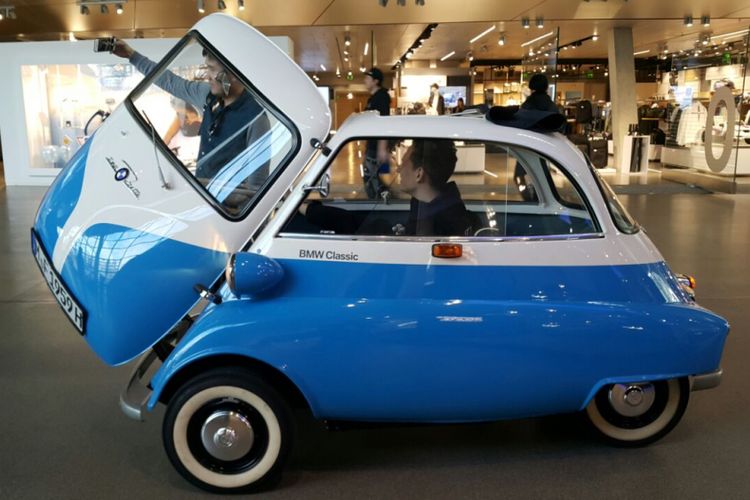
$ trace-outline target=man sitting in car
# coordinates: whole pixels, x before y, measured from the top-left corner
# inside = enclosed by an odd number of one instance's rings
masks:
[[[404,223],[393,226],[383,219],[377,217],[377,211],[365,216],[354,212],[327,206],[314,202],[300,208],[308,222],[327,230],[340,234],[368,234],[381,235],[392,234],[410,236],[471,236],[478,225],[475,216],[466,209],[456,184],[448,181],[455,171],[457,160],[456,148],[451,140],[441,139],[416,139],[406,152],[398,169],[401,191],[411,195],[409,216]]]

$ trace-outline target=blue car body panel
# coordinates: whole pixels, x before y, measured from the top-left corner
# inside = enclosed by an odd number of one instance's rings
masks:
[[[153,394],[149,404],[152,409],[167,381],[182,368],[203,357],[224,354],[239,354],[274,366],[300,389],[318,418],[382,421],[421,421],[444,422],[492,420],[580,410],[600,385],[617,381],[653,380],[713,371],[718,366],[728,328],[726,321],[689,301],[664,263],[622,266],[565,267],[439,266],[376,265],[282,259],[285,278],[273,294],[251,300],[229,300],[208,309],[193,326],[152,380]]]

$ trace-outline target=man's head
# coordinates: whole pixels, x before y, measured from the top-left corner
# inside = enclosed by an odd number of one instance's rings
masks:
[[[365,73],[364,83],[368,91],[372,93],[383,85],[383,80],[384,76],[381,70],[375,67],[374,67]]]
[[[457,160],[456,149],[452,141],[445,139],[416,139],[406,152],[399,167],[400,185],[402,190],[414,196],[419,189],[429,188],[438,191],[442,190],[454,172]]]
[[[437,92],[439,89],[439,85],[436,83],[434,83],[430,86],[431,92]]]
[[[242,93],[244,88],[241,82],[210,53],[204,49],[203,54],[205,59],[204,63],[206,67],[211,94],[217,97],[224,98],[230,96],[236,96]]]
[[[532,91],[537,92],[546,92],[548,87],[548,81],[546,77],[542,74],[535,74],[530,78],[529,83],[529,87]]]

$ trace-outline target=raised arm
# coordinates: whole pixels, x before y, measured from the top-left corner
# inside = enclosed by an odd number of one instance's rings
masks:
[[[204,82],[190,81],[176,75],[170,71],[165,71],[156,79],[154,83],[168,93],[189,103],[199,110],[205,105],[206,99],[210,91],[210,84]],[[125,42],[119,39],[115,43],[114,54],[120,57],[127,58],[136,68],[140,72],[145,75],[152,71],[157,64],[133,49]]]

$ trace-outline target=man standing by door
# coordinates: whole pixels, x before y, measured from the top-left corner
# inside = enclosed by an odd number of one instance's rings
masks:
[[[363,166],[363,176],[365,191],[369,199],[375,199],[387,193],[387,189],[379,177],[380,172],[387,173],[389,169],[388,140],[367,140],[365,159]],[[383,86],[384,75],[380,69],[374,67],[365,73],[364,83],[370,95],[365,110],[370,111],[376,111],[382,116],[390,115],[391,98],[388,92]]]

